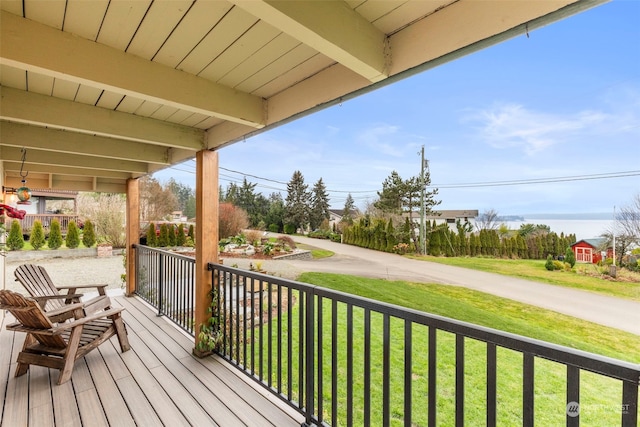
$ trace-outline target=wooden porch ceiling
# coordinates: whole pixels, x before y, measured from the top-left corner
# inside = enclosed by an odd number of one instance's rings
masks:
[[[88,191],[126,192],[125,180],[148,174],[194,157],[201,149],[216,149],[305,114],[539,27],[596,5],[606,0],[490,1],[462,0],[334,0],[330,1],[222,0],[93,0],[0,0],[0,154],[6,186],[20,186],[21,147],[26,147],[30,187]]]
[[[304,419],[274,396],[270,396],[225,362],[214,356],[198,360],[190,354],[194,342],[163,319],[158,317],[139,298],[114,298],[116,304],[126,306],[124,317],[132,350],[121,354],[117,341],[104,344],[77,361],[71,380],[60,386],[55,384],[59,372],[42,367],[33,366],[27,374],[18,378],[14,378],[15,360],[25,335],[6,331],[5,324],[11,319],[0,316],[0,396],[5,397],[0,405],[0,425],[5,426],[142,426],[160,425],[175,426],[191,425],[198,426],[299,426]]]

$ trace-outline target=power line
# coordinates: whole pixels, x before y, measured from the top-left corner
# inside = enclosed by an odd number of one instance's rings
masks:
[[[445,184],[434,184],[430,187],[439,188],[463,188],[486,187],[508,186],[517,185],[525,185],[545,183],[550,183],[574,181],[580,181],[615,178],[625,177],[640,176],[640,171],[627,171],[623,172],[619,172],[599,174],[582,175],[546,178],[543,178],[520,180],[496,181],[471,183]]]

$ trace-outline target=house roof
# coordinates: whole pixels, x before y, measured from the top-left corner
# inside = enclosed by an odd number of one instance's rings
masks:
[[[606,239],[604,238],[591,238],[589,239],[582,239],[576,242],[571,245],[572,247],[577,245],[582,242],[586,243],[596,249],[603,247],[606,243]]]
[[[218,149],[310,113],[511,38],[605,2],[601,0],[510,1],[483,2],[462,0],[396,1],[359,0],[329,1],[286,1],[124,0],[118,1],[6,0],[0,1],[0,159],[6,186],[19,187],[22,146],[27,149],[25,166],[31,187],[85,191],[126,192],[126,179],[139,177],[194,158],[197,151]]]
[[[470,218],[476,218],[478,215],[478,210],[442,210],[434,212],[432,215],[428,215],[424,218],[429,219],[447,219]]]

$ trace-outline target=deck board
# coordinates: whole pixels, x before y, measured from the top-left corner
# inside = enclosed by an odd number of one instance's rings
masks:
[[[214,356],[202,359],[192,357],[193,339],[159,316],[138,298],[114,298],[114,304],[126,307],[123,314],[131,346],[131,351],[122,354],[116,336],[77,361],[70,382],[57,386],[58,371],[34,366],[25,376],[14,378],[15,359],[22,345],[25,334],[6,331],[6,324],[14,320],[8,315],[0,318],[0,397],[4,398],[0,408],[0,426],[106,426],[110,425],[233,426],[299,426],[304,418],[220,358]]]

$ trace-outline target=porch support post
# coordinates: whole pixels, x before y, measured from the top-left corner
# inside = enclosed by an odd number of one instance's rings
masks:
[[[133,249],[133,245],[139,243],[140,218],[139,209],[139,183],[138,179],[128,179],[127,184],[126,203],[127,207],[126,212],[126,253],[126,296],[132,296],[136,287],[135,251]]]
[[[218,153],[214,151],[204,150],[196,153],[196,222],[195,233],[196,263],[195,280],[196,284],[195,297],[195,342],[196,348],[198,343],[198,335],[201,325],[206,323],[210,315],[208,310],[211,303],[211,273],[207,267],[209,262],[218,263],[218,228],[219,206]]]

